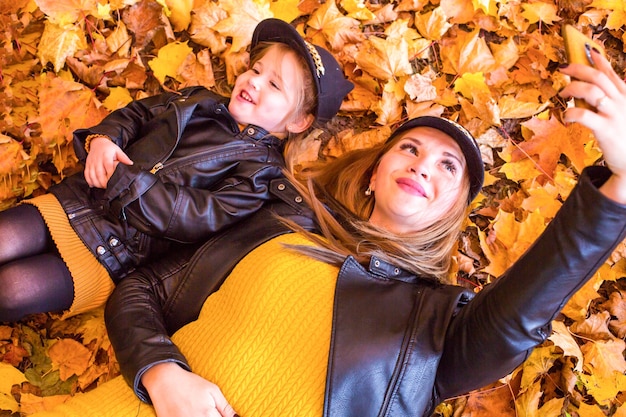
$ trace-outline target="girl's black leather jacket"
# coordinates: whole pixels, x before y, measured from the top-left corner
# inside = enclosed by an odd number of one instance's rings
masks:
[[[578,184],[542,235],[506,273],[477,294],[457,286],[441,285],[406,273],[374,257],[367,268],[347,258],[338,276],[324,409],[326,417],[428,416],[441,400],[484,386],[504,376],[525,360],[531,350],[550,335],[552,321],[568,299],[592,276],[626,235],[626,207],[604,197],[597,188],[611,174],[605,167],[586,168]],[[278,195],[285,195],[284,203],[273,204],[243,223],[210,240],[190,258],[190,251],[138,270],[119,285],[108,302],[105,315],[108,331],[124,376],[142,400],[150,401],[140,382],[141,375],[151,364],[173,360],[189,370],[185,359],[167,336],[196,317],[206,297],[217,288],[235,263],[251,249],[269,238],[286,231],[268,215],[273,209],[283,215],[291,213],[296,220],[307,221],[307,211],[294,200],[297,196],[284,181],[271,184]]]
[[[241,131],[226,107],[227,99],[201,87],[190,87],[178,93],[168,93],[132,102],[127,106],[112,113],[96,126],[74,132],[74,149],[81,162],[86,160],[85,139],[91,134],[102,134],[111,138],[133,161],[134,165],[119,164],[104,190],[88,186],[82,172],[72,175],[50,189],[60,202],[68,216],[71,225],[86,245],[107,269],[116,282],[137,266],[162,255],[178,245],[206,241],[209,236],[257,211],[269,197],[269,180],[282,176],[283,158],[281,141],[263,129],[250,125]]]

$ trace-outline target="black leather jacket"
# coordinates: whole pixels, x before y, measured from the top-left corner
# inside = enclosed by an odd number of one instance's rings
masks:
[[[201,87],[190,87],[178,93],[168,93],[132,102],[127,106],[112,113],[95,127],[74,132],[74,146],[77,157],[84,162],[87,156],[84,146],[86,137],[95,133],[107,135],[124,150],[134,163],[130,166],[119,164],[105,189],[89,188],[81,171],[49,189],[59,200],[69,218],[71,225],[86,245],[107,269],[116,282],[135,267],[167,252],[178,243],[204,242],[211,235],[257,211],[269,197],[269,180],[282,176],[281,169],[284,165],[281,141],[263,129],[250,125],[241,131],[226,107],[227,99]]]
[[[429,415],[441,400],[479,388],[504,376],[525,360],[531,350],[550,335],[552,321],[568,299],[589,279],[626,235],[626,207],[606,199],[596,188],[608,178],[609,171],[601,166],[586,169],[562,208],[541,236],[516,264],[495,282],[476,295],[460,287],[440,284],[411,275],[374,257],[366,268],[348,257],[338,276],[323,416],[383,416],[396,417]],[[107,328],[124,376],[142,399],[149,400],[140,383],[141,373],[151,365],[163,361],[175,361],[188,369],[186,361],[167,335],[196,317],[206,297],[219,286],[224,276],[241,257],[241,253],[281,232],[276,223],[250,220],[245,228],[235,227],[204,245],[187,263],[184,259],[190,254],[181,254],[177,262],[171,259],[135,273],[117,287],[106,308]],[[285,205],[274,204],[285,212]],[[286,194],[292,191],[281,186]]]

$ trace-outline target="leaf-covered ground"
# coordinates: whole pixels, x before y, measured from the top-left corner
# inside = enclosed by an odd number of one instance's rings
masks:
[[[257,22],[270,16],[293,22],[309,41],[331,49],[356,87],[327,132],[314,132],[302,147],[302,159],[326,158],[383,140],[392,128],[407,118],[423,114],[443,115],[459,121],[477,137],[487,166],[486,186],[475,204],[459,246],[454,273],[458,283],[478,290],[501,274],[541,233],[571,189],[584,165],[602,161],[591,132],[577,125],[564,125],[560,115],[568,104],[556,95],[568,80],[557,71],[564,58],[561,26],[570,22],[604,46],[617,72],[624,76],[626,6],[623,1],[593,0],[400,0],[395,2],[354,0],[217,0],[2,0],[0,8],[0,209],[10,207],[25,197],[45,193],[49,186],[78,169],[71,145],[71,131],[98,123],[109,112],[134,99],[199,84],[228,96],[234,77],[246,67],[248,41]],[[623,243],[595,277],[573,297],[554,324],[554,333],[517,371],[493,385],[440,405],[439,416],[624,416],[626,308],[626,247]],[[16,323],[0,324],[0,415],[24,415],[52,406],[78,391],[86,391],[119,373],[102,322],[101,309],[63,321],[42,313]]]

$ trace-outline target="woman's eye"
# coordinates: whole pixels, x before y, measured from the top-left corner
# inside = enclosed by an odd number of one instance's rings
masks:
[[[417,155],[418,151],[416,146],[411,143],[403,143],[400,145],[400,149],[402,150],[406,150],[411,153],[415,155]]]
[[[444,161],[443,164],[444,164],[444,168],[453,174],[454,174],[457,172],[457,168],[455,164],[451,161]]]
[[[274,88],[280,90],[280,86],[275,82],[270,82],[270,85]]]

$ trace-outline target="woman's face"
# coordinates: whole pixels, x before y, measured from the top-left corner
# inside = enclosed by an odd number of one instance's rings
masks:
[[[464,156],[457,142],[446,134],[436,129],[428,127],[416,127],[402,134],[390,150],[382,156],[370,182],[375,202],[370,222],[387,230],[397,233],[407,233],[421,230],[445,216],[460,196],[463,181],[466,174],[466,164]]]

